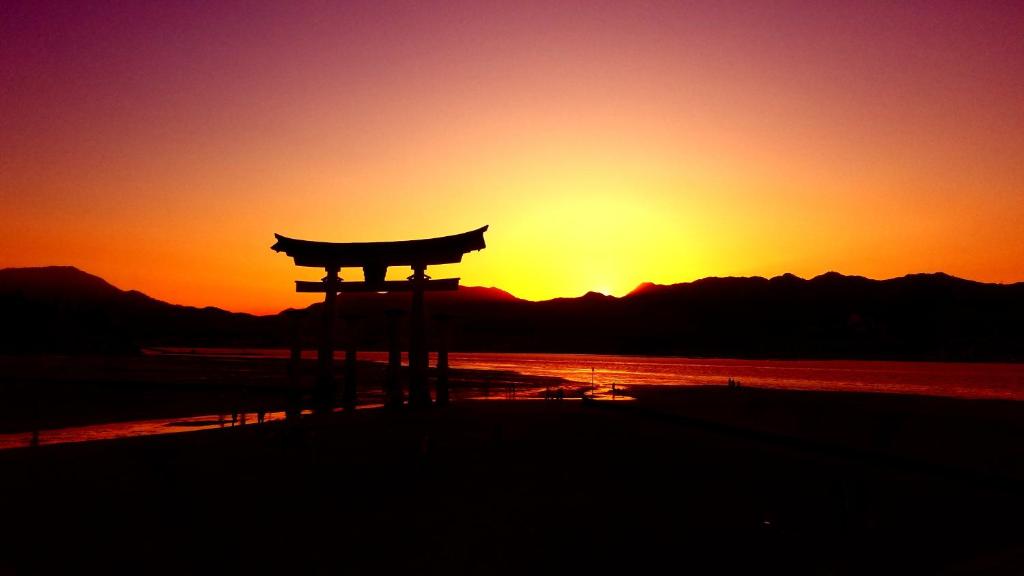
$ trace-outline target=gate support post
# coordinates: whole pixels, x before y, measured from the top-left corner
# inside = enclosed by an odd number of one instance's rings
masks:
[[[335,266],[326,268],[327,275],[325,279],[325,296],[323,308],[322,330],[318,352],[318,371],[314,394],[314,411],[318,414],[330,413],[333,408],[336,392],[333,374],[334,336],[334,325],[336,313],[336,301],[338,289],[338,276],[339,268]]]

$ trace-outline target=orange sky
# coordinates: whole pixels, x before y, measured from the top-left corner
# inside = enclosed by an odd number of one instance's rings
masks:
[[[413,4],[377,2],[285,8],[283,3],[239,6],[121,6],[117,11],[31,3],[12,7],[0,25],[0,202],[5,228],[0,245],[0,267],[69,264],[167,301],[263,313],[311,303],[317,296],[293,294],[292,281],[323,276],[269,250],[275,232],[302,238],[349,241],[413,238],[462,232],[489,223],[488,248],[433,276],[460,275],[464,284],[498,286],[531,300],[600,290],[620,295],[644,280],[667,284],[712,275],[814,275],[830,270],[880,278],[936,270],[984,281],[1024,281],[1024,6],[1005,3],[775,3],[719,1],[703,3],[496,3]]]

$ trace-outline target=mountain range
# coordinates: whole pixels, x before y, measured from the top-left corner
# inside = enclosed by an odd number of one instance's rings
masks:
[[[621,298],[594,293],[532,303],[495,288],[463,287],[455,292],[427,293],[428,314],[449,316],[451,350],[469,351],[561,352],[776,358],[840,358],[993,361],[1024,361],[1024,284],[987,284],[937,273],[878,280],[830,272],[807,280],[788,273],[774,278],[748,277],[711,278],[671,285],[642,284]],[[0,353],[133,353],[144,347],[285,347],[297,333],[307,347],[314,348],[320,305],[263,316],[170,304],[135,291],[123,291],[98,277],[69,266],[0,269]],[[409,309],[409,294],[341,294],[338,299],[337,342],[342,344],[355,334],[360,349],[386,349],[385,311]],[[427,328],[432,338],[439,332],[433,324]]]

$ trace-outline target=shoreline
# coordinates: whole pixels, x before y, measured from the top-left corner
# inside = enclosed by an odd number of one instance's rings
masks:
[[[0,434],[30,433],[34,429],[45,430],[143,420],[190,418],[238,412],[282,412],[293,393],[307,394],[311,388],[315,359],[303,359],[298,381],[287,379],[287,359],[272,357],[240,357],[228,354],[157,354],[144,357],[121,358],[101,357],[0,357],[0,366],[9,377],[0,384]],[[519,373],[509,369],[452,368],[448,377],[454,400],[478,397],[542,397],[546,388],[563,388],[570,397],[591,389],[582,375],[576,380]],[[944,395],[929,395],[916,392],[809,390],[744,386],[741,391],[775,390],[776,397],[801,398],[800,393],[819,393],[854,400],[864,395],[881,397],[874,402],[886,404],[945,406],[951,401],[964,401],[963,406],[973,406],[972,402],[988,402],[992,406],[1021,401],[1005,398],[961,398]],[[725,389],[725,384],[687,382],[678,384],[617,384],[618,395],[635,396],[643,390],[641,401],[650,402],[673,398],[672,390]],[[386,366],[377,360],[358,361],[358,402],[364,404],[380,402]],[[604,373],[597,387],[606,398],[612,389]],[[336,362],[336,380],[341,389],[343,362]],[[1013,408],[991,409],[999,413]],[[906,399],[898,401],[887,400],[883,397]]]
[[[602,399],[585,401],[581,404],[592,411],[631,413],[640,418],[756,440],[824,454],[834,453],[883,462],[914,462],[926,468],[978,475],[1024,484],[1024,444],[1014,440],[1024,437],[1024,403],[1012,400],[968,399],[862,392],[835,392],[749,388],[734,389],[717,385],[676,387],[632,385],[624,387],[623,395],[632,401],[621,402]],[[110,420],[83,426],[87,429],[151,424],[173,428],[155,433],[145,430],[106,438],[74,440],[4,449],[0,453],[41,453],[60,446],[141,442],[158,437],[226,433],[238,430],[287,427],[282,412],[268,412],[267,423],[257,424],[255,411],[248,412],[248,424],[232,425],[228,415],[222,423],[217,422],[218,414],[190,412],[145,420]],[[580,405],[578,396],[562,401],[535,396],[482,398],[476,386],[465,386],[455,395],[451,406],[460,411],[492,410],[491,406],[508,406],[523,413],[559,410],[561,406]],[[372,408],[390,418],[409,411],[407,406],[396,413],[365,397],[356,410]],[[307,411],[295,427],[316,426],[316,420]],[[442,414],[451,407],[433,407],[426,412]],[[346,418],[346,413],[339,408],[332,418]],[[12,433],[27,438],[28,431]]]
[[[34,429],[44,430],[151,419],[181,418],[242,412],[254,413],[261,409],[267,412],[283,412],[293,392],[308,395],[312,388],[315,360],[303,359],[298,380],[289,381],[287,361],[279,358],[240,358],[208,356],[158,356],[144,357],[0,357],[0,364],[7,376],[0,386],[0,434],[29,433]],[[525,376],[511,371],[487,371],[452,368],[448,376],[453,395],[468,394],[481,390],[493,390],[498,393],[505,388],[514,386],[521,390],[538,389],[548,384],[576,388],[580,383],[560,382],[549,378]],[[381,402],[386,365],[376,361],[360,360],[358,366],[358,404]],[[336,362],[335,376],[339,391],[343,377],[343,362]],[[408,366],[402,366],[403,379]]]

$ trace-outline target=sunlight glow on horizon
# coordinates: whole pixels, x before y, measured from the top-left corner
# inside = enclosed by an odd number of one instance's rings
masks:
[[[429,269],[433,277],[460,276],[464,285],[494,286],[531,301],[595,291],[622,296],[643,282],[670,284],[711,276],[814,276],[830,270],[878,278],[935,270],[982,281],[1024,281],[1024,82],[1024,6],[938,2],[929,6],[719,2],[571,7],[537,1],[510,6],[485,1],[425,6],[362,2],[327,8],[256,4],[243,14],[229,7],[126,6],[108,10],[41,2],[14,6],[0,28],[6,40],[0,63],[5,90],[0,93],[0,205],[5,221],[0,267],[68,264],[169,302],[262,313],[306,305],[319,297],[294,293],[292,281],[320,279],[322,270],[295,268],[289,258],[269,250],[275,232],[298,238],[341,242],[420,238],[458,233],[489,224],[486,250],[467,254],[462,264]]]

